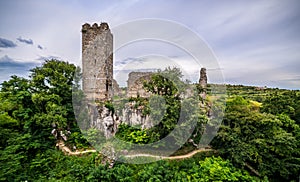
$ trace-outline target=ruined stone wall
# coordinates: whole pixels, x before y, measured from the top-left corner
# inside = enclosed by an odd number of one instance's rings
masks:
[[[149,80],[150,80],[151,76],[154,73],[150,72],[132,72],[128,74],[127,89],[127,97],[139,97],[137,96],[144,97],[149,97],[151,94],[143,89],[143,82]]]
[[[143,129],[147,129],[153,127],[154,125],[151,121],[149,115],[143,115],[143,106],[141,106],[135,107],[136,102],[132,101],[134,102],[130,102],[126,103],[121,115],[120,119],[122,123],[125,123],[131,126],[139,126]]]
[[[92,26],[86,23],[82,27],[82,60],[83,82],[83,90],[89,100],[111,100],[112,96],[113,68],[113,36],[111,32],[107,23],[101,23],[99,27],[95,22]]]
[[[205,100],[206,98],[207,81],[206,68],[201,68],[200,72],[200,76],[199,83],[201,89],[200,93],[199,93],[202,99]]]
[[[119,86],[119,85],[115,79],[114,78],[112,83],[113,91],[113,96],[121,96],[122,95],[122,91],[120,87]]]
[[[206,68],[201,68],[200,72],[200,76],[199,83],[202,88],[206,88],[207,86],[207,81]]]

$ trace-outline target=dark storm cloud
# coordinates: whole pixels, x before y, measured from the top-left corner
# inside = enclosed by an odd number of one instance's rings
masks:
[[[7,39],[1,38],[0,39],[0,48],[10,48],[18,46],[12,41]]]
[[[41,50],[43,50],[43,47],[40,45],[36,46]]]
[[[20,62],[13,59],[6,55],[0,58],[0,83],[2,83],[2,82],[10,79],[10,76],[15,75],[19,76],[20,77],[27,77],[29,73],[29,70],[39,65],[39,63],[31,62]]]
[[[54,59],[59,60],[61,60],[61,58],[56,56],[40,56],[40,57],[35,60],[37,60],[42,61]]]
[[[37,63],[31,62],[20,62],[13,59],[6,55],[0,58],[0,69],[1,71],[5,69],[11,70],[10,69],[14,70],[12,69],[14,68],[29,68],[35,65],[37,65]]]
[[[20,37],[16,39],[19,40],[17,41],[31,45],[33,44],[33,41],[30,39],[24,39]]]

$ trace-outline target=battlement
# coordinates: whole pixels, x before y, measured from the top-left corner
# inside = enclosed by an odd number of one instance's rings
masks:
[[[86,23],[82,25],[82,66],[83,90],[85,94],[89,100],[97,100],[103,101],[112,100],[115,90],[115,94],[119,94],[121,91],[119,90],[117,82],[113,78],[113,36],[111,32],[107,23],[102,22],[100,25],[96,23],[92,24]],[[127,88],[127,97],[148,97],[152,94],[145,90],[143,86],[144,82],[150,80],[154,72],[132,72],[128,75]],[[200,75],[199,84],[203,91],[200,94],[203,99],[205,99],[207,86],[207,82],[206,69],[202,68],[200,71]]]
[[[106,22],[102,22],[99,26],[97,23],[95,23],[92,25],[91,25],[87,23],[86,22],[83,26],[82,24],[82,31],[81,29],[82,35],[82,51],[85,51],[87,46],[91,43],[89,42],[95,40],[96,36],[99,35],[104,34],[102,33],[107,33],[111,34],[110,31],[109,26]]]
[[[82,26],[82,33],[85,33],[89,31],[98,31],[109,30],[109,26],[106,22],[102,22],[99,26],[97,23],[95,23],[91,26],[90,24],[86,23],[83,25]]]
[[[112,98],[113,68],[113,36],[111,32],[107,23],[101,23],[99,26],[96,22],[92,25],[85,23],[82,27],[82,59],[83,81],[83,89],[88,99],[103,100],[109,100]]]

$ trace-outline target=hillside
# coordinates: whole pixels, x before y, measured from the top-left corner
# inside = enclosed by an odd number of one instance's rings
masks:
[[[72,100],[72,87],[80,87],[78,82],[73,75],[81,71],[74,65],[66,62],[55,60],[48,60],[42,66],[32,69],[29,79],[13,76],[9,80],[2,83],[0,94],[0,181],[298,181],[300,168],[300,90],[288,90],[238,85],[226,85],[226,95],[219,97],[225,100],[226,106],[214,101],[218,99],[211,91],[213,84],[207,86],[207,99],[197,101],[196,97],[183,100],[178,93],[180,89],[176,88],[167,80],[163,80],[158,76],[152,78],[152,82],[145,83],[145,89],[153,93],[158,84],[167,91],[157,93],[166,100],[166,111],[158,124],[151,128],[143,129],[130,126],[125,123],[119,126],[115,136],[120,140],[128,142],[130,148],[135,144],[142,146],[153,143],[162,139],[170,133],[175,126],[187,126],[190,120],[197,120],[197,125],[170,136],[173,143],[180,143],[182,135],[191,130],[192,135],[187,139],[171,157],[161,157],[162,160],[153,162],[153,158],[166,151],[141,151],[133,156],[135,163],[122,163],[122,157],[130,157],[130,154],[120,155],[120,160],[111,159],[95,151],[91,142],[98,134],[96,129],[82,131],[75,118]],[[198,145],[203,133],[216,126],[213,117],[209,117],[207,106],[224,111],[222,123],[216,135],[209,144],[212,149],[205,149]],[[139,98],[130,100],[135,102],[137,107],[143,106],[145,114],[154,110],[147,110],[150,100]],[[112,103],[103,103],[106,108],[116,110],[122,106]],[[188,112],[178,125],[178,113]],[[62,151],[62,140],[65,140],[66,151]],[[146,152],[153,153],[142,156]]]

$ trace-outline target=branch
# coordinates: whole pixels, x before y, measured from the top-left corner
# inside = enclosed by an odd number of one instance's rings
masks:
[[[247,163],[244,163],[247,168],[253,173],[259,177],[261,176],[259,172],[257,171]]]

